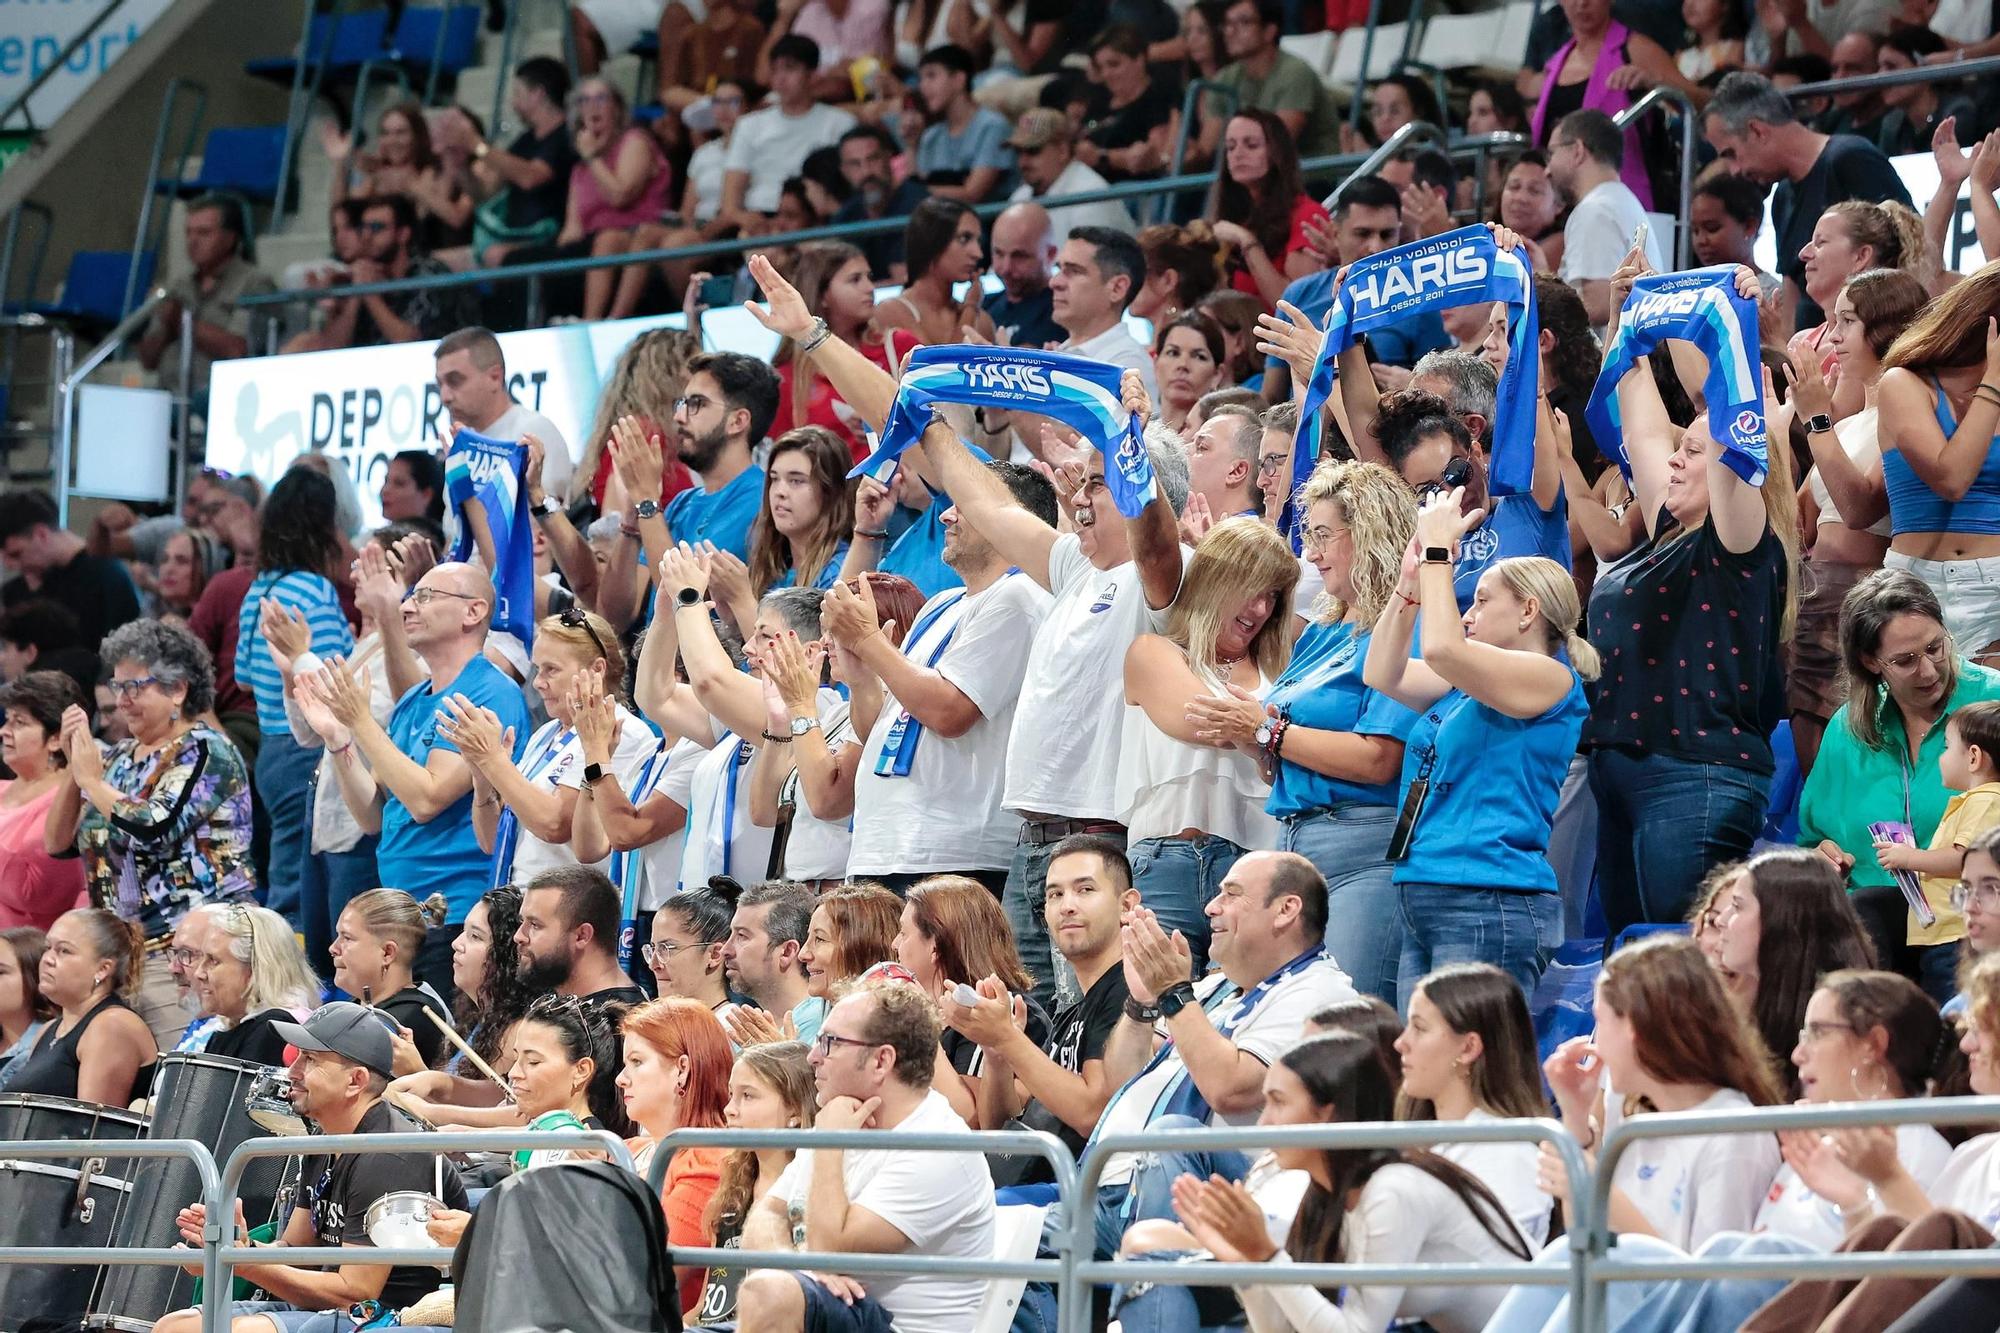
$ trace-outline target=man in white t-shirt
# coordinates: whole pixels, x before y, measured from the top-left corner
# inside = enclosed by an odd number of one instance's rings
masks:
[[[999,895],[1012,859],[1017,824],[1001,808],[1008,742],[1026,659],[1021,647],[1033,639],[1051,603],[1043,587],[1016,569],[956,506],[945,513],[943,559],[965,582],[930,599],[905,632],[900,650],[880,633],[872,597],[835,585],[821,613],[826,630],[866,666],[879,685],[854,687],[854,714],[873,717],[855,779],[853,839],[848,874],[881,883],[899,893],[932,874],[960,874],[978,879]],[[1047,478],[1018,463],[994,462],[984,465],[1018,507],[1052,528],[1057,516],[1055,493]]]
[[[1564,251],[1559,277],[1578,291],[1593,326],[1601,331],[1612,316],[1610,278],[1630,250],[1639,226],[1647,220],[1644,207],[1620,177],[1624,151],[1623,134],[1605,113],[1587,108],[1563,117],[1549,137],[1549,177],[1573,209],[1564,230]],[[1659,242],[1648,227],[1644,251],[1656,271],[1666,270]]]
[[[1137,231],[1129,211],[1115,199],[1061,206],[1054,201],[1063,196],[1099,192],[1110,188],[1104,176],[1074,157],[1075,130],[1064,111],[1050,108],[1033,108],[1024,113],[1005,143],[1014,153],[1022,183],[1010,197],[1013,202],[1036,200],[1047,206],[1058,240],[1083,227],[1106,227],[1127,232]]]
[[[503,351],[496,335],[483,327],[457,329],[438,343],[435,353],[435,374],[440,400],[454,425],[491,439],[514,443],[533,435],[543,446],[542,486],[552,497],[566,496],[575,462],[569,445],[553,422],[541,413],[514,400],[509,389]]]
[[[991,1177],[964,1121],[931,1086],[942,1029],[932,1000],[906,981],[852,988],[828,1013],[810,1054],[821,1104],[814,1126],[823,1131],[869,1129],[968,1134],[967,1151],[945,1155],[926,1151],[810,1149],[800,1152],[746,1218],[741,1240],[744,1250],[797,1250],[991,1258],[994,1244],[994,1201]],[[877,1275],[861,1280],[836,1274],[757,1270],[744,1276],[738,1294],[738,1327],[763,1333],[860,1333],[893,1325],[897,1333],[962,1333],[975,1325],[985,1294],[986,1282],[973,1278]]]
[[[719,219],[729,220],[746,232],[764,231],[765,219],[776,212],[784,181],[798,173],[806,158],[818,149],[835,144],[857,122],[852,114],[814,100],[812,80],[820,58],[819,45],[810,38],[792,32],[774,42],[769,57],[770,79],[775,103],[741,117],[732,135],[725,170]]]

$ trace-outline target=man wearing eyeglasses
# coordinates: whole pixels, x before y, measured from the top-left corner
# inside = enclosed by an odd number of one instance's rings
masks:
[[[801,1151],[746,1219],[741,1242],[745,1250],[807,1250],[986,1258],[994,1252],[994,1204],[991,1178],[983,1158],[968,1152],[941,1154],[888,1147],[863,1151],[819,1149]],[[891,981],[849,990],[826,1016],[810,1055],[820,1100],[816,1129],[971,1134],[964,1121],[931,1086],[942,1028],[931,999],[910,983]],[[837,1274],[758,1270],[745,1275],[739,1291],[739,1328],[808,1333],[887,1333],[893,1320],[894,1333],[960,1333],[976,1324],[986,1285],[978,1279],[880,1275],[861,1280]]]

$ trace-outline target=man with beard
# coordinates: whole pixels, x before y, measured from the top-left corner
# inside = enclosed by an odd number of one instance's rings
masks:
[[[821,610],[823,631],[863,664],[880,692],[878,709],[857,694],[856,703],[874,719],[856,775],[849,873],[902,893],[923,878],[943,874],[971,876],[999,895],[1006,881],[1019,823],[1002,809],[1009,735],[1028,657],[1022,646],[1032,642],[1051,602],[1048,592],[1008,561],[956,505],[945,512],[943,559],[965,583],[928,599],[898,647],[883,632],[866,581],[859,595],[843,584],[829,591]],[[1047,478],[1018,463],[988,462],[984,466],[1021,510],[1053,529],[1058,514],[1054,490]],[[810,700],[793,715],[813,717]]]
[[[814,892],[804,884],[774,879],[746,889],[736,903],[728,939],[722,950],[726,981],[730,991],[746,996],[781,1026],[789,1014],[798,1041],[811,1042],[816,1037],[826,1009],[826,1001],[808,995],[804,970],[797,958],[805,942],[815,902]],[[739,1045],[754,1044],[755,1037],[749,1028],[739,1029],[734,1007],[723,1010],[722,1019]]]
[[[175,926],[169,958],[169,968],[177,989],[179,1004],[193,1015],[174,1048],[179,1053],[205,1050],[209,1038],[220,1028],[220,1018],[202,1007],[192,983],[192,974],[197,960],[204,957],[213,925],[211,915],[219,908],[215,905],[204,905],[190,909]]]
[[[767,434],[777,409],[780,379],[770,365],[741,353],[719,352],[695,357],[673,416],[677,451],[682,462],[700,478],[701,484],[678,493],[663,512],[670,542],[709,543],[747,561],[750,529],[762,503],[764,472],[753,463],[752,450]],[[660,514],[658,503],[643,498],[633,505],[634,516],[642,523]]]
[[[519,923],[515,935],[520,980],[536,994],[551,991],[580,998],[586,1004],[620,1003],[637,1004],[648,998],[617,965],[622,897],[607,876],[590,867],[570,866],[549,870],[535,877],[524,887]]]

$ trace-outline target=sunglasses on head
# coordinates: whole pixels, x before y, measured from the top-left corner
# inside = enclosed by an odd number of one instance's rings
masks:
[[[598,651],[599,657],[609,662],[610,656],[603,640],[591,625],[587,614],[581,608],[571,607],[559,613],[557,618],[560,624],[569,629],[583,629],[589,636]]]

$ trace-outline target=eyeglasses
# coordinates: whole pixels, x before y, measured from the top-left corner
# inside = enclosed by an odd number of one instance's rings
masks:
[[[115,679],[109,682],[108,687],[114,695],[121,700],[133,698],[146,688],[160,683],[159,678],[150,675],[124,679]]]
[[[830,1058],[834,1046],[843,1045],[867,1048],[880,1044],[875,1042],[841,1036],[821,1030],[814,1043],[814,1047],[822,1060]]]
[[[1289,456],[1282,453],[1273,453],[1259,456],[1257,460],[1257,466],[1259,474],[1275,473],[1284,465]]]
[[[1881,660],[1886,669],[1899,673],[1905,673],[1914,669],[1920,659],[1927,660],[1935,665],[1943,663],[1949,655],[1951,647],[1951,636],[1947,633],[1939,636],[1917,651],[1901,653]]]
[[[192,966],[200,955],[194,949],[182,947],[173,947],[168,951],[169,961],[185,969]]]
[[[1347,528],[1331,529],[1324,526],[1319,526],[1310,529],[1303,534],[1302,543],[1308,551],[1321,551],[1327,549],[1333,541],[1340,537],[1350,535],[1351,530]]]
[[[683,410],[691,417],[701,412],[714,401],[704,395],[698,394],[686,394],[674,400],[674,407],[677,412]]]
[[[1857,1031],[1853,1025],[1835,1022],[1808,1022],[1798,1031],[1798,1044],[1810,1044],[1824,1038],[1832,1032],[1843,1031],[1851,1033]]]
[[[477,597],[432,587],[419,587],[410,593],[410,599],[420,606],[428,606],[440,597],[471,601],[483,600]]]
[[[1955,910],[1963,911],[1976,904],[1982,912],[2000,912],[2000,886],[1989,882],[1977,884],[1962,881],[1952,886],[1949,899],[1951,905]]]
[[[590,624],[587,613],[578,607],[571,607],[559,613],[558,622],[566,628],[573,629],[581,628],[586,632],[597,649],[599,657],[609,663],[610,655],[602,639],[597,632]]]
[[[679,952],[700,947],[696,945],[671,942],[663,943],[646,943],[641,946],[642,957],[647,964],[670,959]]]

